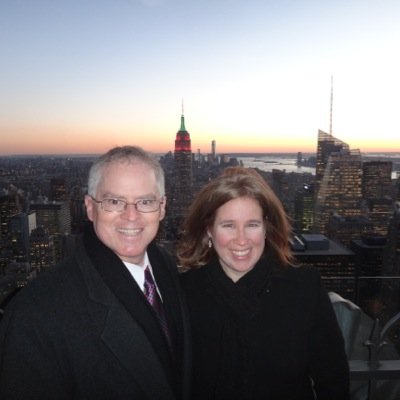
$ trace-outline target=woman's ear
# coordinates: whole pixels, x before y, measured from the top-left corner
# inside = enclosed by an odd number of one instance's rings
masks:
[[[211,248],[212,248],[212,236],[208,228],[206,231],[206,232],[208,239],[208,247]]]

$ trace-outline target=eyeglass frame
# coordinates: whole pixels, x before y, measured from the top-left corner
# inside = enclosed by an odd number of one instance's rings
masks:
[[[160,210],[161,205],[164,203],[164,199],[151,199],[139,199],[132,203],[129,203],[125,200],[117,198],[109,197],[107,197],[102,200],[98,200],[94,197],[91,195],[88,196],[96,203],[101,205],[101,209],[106,212],[117,213],[122,213],[126,211],[129,205],[133,205],[138,212],[143,213],[152,213]],[[103,202],[107,200],[115,200],[124,203],[124,207],[123,210],[119,211],[113,210],[108,210],[103,207]],[[144,201],[154,201],[159,203],[157,208],[155,210],[149,211],[145,211],[139,210],[137,205]]]

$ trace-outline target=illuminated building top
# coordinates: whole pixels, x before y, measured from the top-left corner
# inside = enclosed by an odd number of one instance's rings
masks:
[[[180,130],[177,132],[175,142],[175,152],[190,152],[191,154],[191,142],[189,133],[186,129],[185,126],[184,116],[182,113],[181,119],[181,123]]]

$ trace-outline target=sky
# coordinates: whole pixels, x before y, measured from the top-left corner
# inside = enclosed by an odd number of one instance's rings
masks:
[[[241,152],[316,152],[318,129],[331,133],[336,137],[363,152],[378,151],[400,151],[399,105],[400,99],[400,1],[394,0],[136,0],[0,0],[0,155],[31,154],[101,153],[116,145],[135,144],[157,153],[172,151],[183,108],[186,128],[191,137],[192,151],[209,153],[214,139],[218,153]]]

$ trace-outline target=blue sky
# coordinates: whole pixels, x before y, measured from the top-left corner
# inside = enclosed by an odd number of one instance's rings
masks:
[[[0,75],[0,154],[63,152],[99,152],[118,144],[135,143],[154,151],[173,150],[175,135],[180,125],[181,104],[183,99],[187,130],[191,133],[192,149],[208,153],[211,140],[217,140],[217,151],[250,151],[315,150],[318,129],[329,130],[330,88],[332,74],[334,83],[333,106],[333,134],[354,148],[400,151],[400,131],[398,121],[400,82],[400,1],[333,1],[201,0],[194,1],[172,0],[0,0]]]

